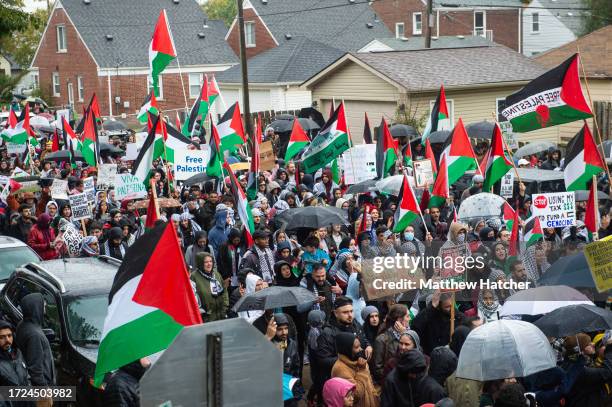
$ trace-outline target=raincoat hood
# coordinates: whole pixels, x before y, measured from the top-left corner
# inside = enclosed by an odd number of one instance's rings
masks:
[[[467,234],[468,227],[464,224],[457,222],[452,222],[449,229],[449,240],[451,240],[454,242],[458,241],[457,240],[457,236],[461,230],[464,230]]]
[[[227,220],[227,216],[228,212],[227,209],[221,209],[216,212],[214,216],[215,220],[215,227],[217,227],[224,228]]]
[[[422,352],[415,350],[410,350],[400,356],[396,367],[399,373],[403,375],[410,373],[420,374],[425,372],[427,366],[425,358]]]
[[[44,302],[42,294],[38,293],[32,293],[23,297],[21,301],[21,308],[23,315],[23,320],[31,322],[37,325],[42,327],[43,320],[44,314]]]
[[[56,214],[59,213],[59,207],[58,203],[54,200],[49,200],[51,201],[48,201],[45,207],[45,213],[49,214],[49,208],[51,205],[55,205],[56,209]]]
[[[348,392],[355,389],[356,385],[345,379],[337,377],[327,380],[323,389],[323,398],[326,406],[331,407],[344,407],[344,398]]]
[[[244,294],[251,294],[255,292],[256,285],[259,280],[262,280],[262,278],[254,274],[248,274],[246,278],[246,293]]]

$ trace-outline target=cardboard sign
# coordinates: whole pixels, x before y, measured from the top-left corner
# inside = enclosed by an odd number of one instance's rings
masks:
[[[513,171],[509,171],[502,177],[500,187],[500,195],[504,198],[512,198],[513,196],[514,177],[514,173]]]
[[[70,256],[75,257],[80,255],[82,241],[83,239],[79,230],[76,229],[72,223],[66,223],[64,227],[61,229],[62,237],[63,241],[64,241],[69,252]]]
[[[93,177],[88,177],[84,179],[83,178],[84,188],[84,192],[86,193],[88,202],[92,203],[90,204],[95,204],[96,197],[96,193],[95,182]]]
[[[259,144],[260,160],[260,171],[271,171],[275,165],[276,157],[273,150],[272,141],[267,141]]]
[[[542,227],[553,228],[563,228],[567,226],[576,226],[576,217],[575,196],[574,192],[562,192],[558,193],[533,194],[533,201],[531,209],[534,216],[539,216]]]
[[[442,281],[453,281],[458,283],[465,282],[466,278],[466,269],[460,265],[465,265],[465,260],[468,255],[468,248],[467,244],[457,244],[457,245],[441,248],[438,255],[442,261],[441,268],[436,268],[435,273],[440,279]],[[449,292],[453,290],[445,290]]]
[[[147,192],[144,185],[139,178],[128,173],[126,174],[117,174],[115,178],[115,199],[119,200],[144,198],[147,194]]]
[[[68,181],[54,178],[50,190],[52,199],[68,200],[68,194],[67,196],[68,186]]]
[[[189,150],[186,149],[182,150],[174,150],[174,175],[176,180],[183,181],[195,175],[206,171],[206,167],[209,161],[210,157],[209,149],[203,150]]]
[[[434,176],[433,165],[430,159],[415,161],[413,163],[415,183],[417,187],[425,187],[428,185],[433,185],[435,178]]]
[[[586,245],[584,252],[585,257],[597,289],[599,293],[607,292],[608,290],[612,289],[612,260],[612,240],[601,240]]]
[[[72,221],[79,221],[85,219],[91,218],[92,214],[90,204],[87,199],[87,194],[85,192],[69,196],[70,205],[72,210]]]
[[[344,171],[344,177],[346,185],[350,185],[362,182],[376,177],[376,144],[364,144],[362,145],[356,145],[343,154],[340,162]]]
[[[100,190],[106,190],[115,183],[115,179],[117,172],[117,164],[102,164],[98,166],[97,189]]]
[[[365,289],[367,299],[370,300],[393,296],[411,291],[419,288],[421,283],[426,277],[421,269],[394,267],[382,267],[382,270],[377,271],[374,263],[375,259],[364,259],[362,263],[362,269],[361,273],[363,285]],[[415,263],[419,259],[415,259]]]
[[[6,144],[8,155],[15,154],[21,154],[25,152],[27,146],[24,142],[24,144],[18,144],[10,142],[7,142]]]

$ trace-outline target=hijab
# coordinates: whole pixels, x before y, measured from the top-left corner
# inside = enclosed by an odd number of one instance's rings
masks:
[[[353,347],[356,336],[353,332],[339,332],[336,336],[336,348],[339,355],[343,355],[347,357],[351,360],[357,360],[358,356],[353,355]]]

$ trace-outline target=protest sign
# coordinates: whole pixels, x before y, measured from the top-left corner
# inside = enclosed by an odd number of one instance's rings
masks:
[[[519,146],[517,138],[513,130],[512,125],[508,120],[503,122],[499,122],[500,128],[502,132],[503,137],[506,144],[510,149],[518,149]]]
[[[98,135],[98,141],[101,143],[109,143],[109,136],[107,135]]]
[[[107,190],[110,186],[114,185],[115,179],[117,172],[117,164],[102,164],[98,167],[97,190]]]
[[[504,198],[512,198],[513,196],[514,175],[514,171],[509,171],[502,177],[500,187],[500,195]]]
[[[56,111],[56,126],[59,130],[63,130],[63,123],[62,118],[65,118],[66,122],[70,123],[70,109],[61,109]]]
[[[141,146],[137,143],[127,143],[126,146],[126,153],[124,157],[125,160],[136,160],[137,157]]]
[[[357,145],[343,153],[341,162],[344,173],[344,177],[346,185],[350,185],[376,178],[376,144],[365,144],[363,145]]]
[[[179,149],[174,151],[174,171],[175,179],[181,181],[188,179],[192,176],[206,171],[206,167],[210,157],[209,149],[201,150],[195,150]]]
[[[10,177],[9,176],[1,175],[0,176],[0,185],[3,185],[9,182]]]
[[[85,194],[86,192],[88,202],[92,204],[94,204],[96,200],[96,191],[94,179],[93,177],[88,177],[84,179],[83,178],[84,190]]]
[[[55,178],[50,188],[51,194],[52,199],[68,200],[68,194],[67,196],[68,186],[68,181]]]
[[[126,199],[134,199],[146,197],[147,193],[144,185],[140,179],[136,177],[131,174],[127,173],[128,174],[117,174],[115,178],[115,198],[120,201]]]
[[[562,192],[556,193],[533,194],[532,214],[539,217],[541,222],[542,227],[553,228],[562,228],[568,226],[575,226],[576,220],[575,196],[574,192]]]
[[[437,275],[441,281],[455,282],[458,283],[465,282],[465,275],[467,270],[466,263],[465,263],[468,256],[468,248],[467,244],[458,244],[441,248],[438,255],[441,260],[440,268],[436,264],[435,270]],[[451,290],[443,290],[446,291],[453,291]]]
[[[269,171],[273,169],[275,164],[276,158],[273,150],[272,141],[267,141],[259,144],[260,160],[260,170],[265,171]]]
[[[62,227],[60,229],[62,234],[62,238],[65,243],[71,257],[72,256],[80,256],[81,246],[83,238],[78,230],[77,230],[72,223],[67,223]]]
[[[418,187],[425,187],[428,185],[432,185],[435,181],[432,163],[430,159],[413,161],[415,184]]]
[[[92,214],[90,204],[87,199],[87,194],[85,192],[69,196],[70,205],[72,210],[72,221],[79,221],[85,219],[91,218]]]
[[[34,192],[32,193],[41,191],[41,187],[38,180],[23,181],[18,179],[16,181],[20,183],[22,187],[16,193]]]
[[[27,146],[24,142],[24,144],[18,144],[10,142],[7,142],[6,144],[8,155],[15,154],[21,154],[25,152]]]
[[[393,296],[420,288],[421,281],[425,279],[423,271],[419,268],[412,267],[418,263],[418,258],[413,257],[414,262],[411,262],[404,267],[398,267],[397,263],[390,267],[386,267],[384,263],[377,266],[376,262],[380,260],[386,260],[386,258],[368,259],[363,259],[361,275],[362,282],[366,292],[366,296],[368,300],[372,300],[385,297]],[[394,260],[394,257],[388,257],[389,260]]]
[[[607,292],[608,290],[612,289],[612,262],[609,260],[612,259],[612,240],[604,240],[591,243],[585,246],[584,254],[596,287],[599,293]]]

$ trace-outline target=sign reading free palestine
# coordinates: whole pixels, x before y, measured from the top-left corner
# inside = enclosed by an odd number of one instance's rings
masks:
[[[207,144],[203,150],[175,150],[174,155],[174,171],[175,179],[181,181],[186,180],[192,176],[206,171],[206,167],[210,158],[210,151]]]

